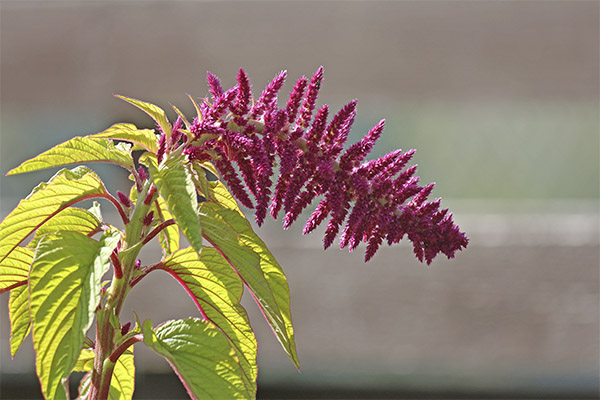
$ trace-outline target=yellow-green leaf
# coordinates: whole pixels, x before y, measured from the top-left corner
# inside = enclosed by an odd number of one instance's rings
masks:
[[[16,247],[13,251],[0,261],[0,294],[16,286],[22,285],[27,281],[30,267],[34,254],[33,249],[20,247]],[[13,249],[13,246],[9,245],[0,245],[0,254],[9,253],[9,250]]]
[[[129,348],[120,356],[115,365],[111,379],[108,399],[113,400],[128,400],[132,399],[134,388],[135,370],[133,354],[133,347]],[[94,352],[85,348],[80,357],[74,370],[83,372],[92,370],[93,366]],[[87,373],[82,379],[79,388],[79,399],[84,400],[89,398],[91,386],[91,373]]]
[[[101,224],[97,217],[94,214],[87,210],[75,207],[69,207],[60,212],[47,222],[37,229],[34,237],[28,245],[28,247],[34,248],[42,237],[49,232],[66,231],[76,231],[85,235],[88,235],[100,229]]]
[[[29,332],[30,326],[30,321],[28,304],[29,302],[29,292],[27,286],[27,282],[30,266],[33,260],[34,250],[29,248],[18,247],[0,263],[0,293],[11,289],[9,301],[9,314],[11,326],[11,335],[10,339],[11,351],[13,358],[22,343],[22,342]],[[2,248],[7,246],[1,246],[0,253]]]
[[[130,400],[133,396],[135,384],[135,372],[133,347],[130,347],[120,356],[115,365],[110,385],[109,396],[109,400]]]
[[[205,247],[199,256],[193,248],[189,247],[174,253],[163,262],[165,271],[174,277],[185,289],[205,317],[219,327],[231,343],[237,354],[244,373],[243,377],[246,386],[250,392],[255,393],[257,369],[256,363],[257,345],[247,314],[243,307],[239,304],[243,293],[243,282],[224,258],[215,248]]]
[[[0,265],[11,252],[32,233],[60,211],[79,201],[91,198],[107,196],[106,190],[100,178],[91,170],[81,165],[71,170],[65,169],[58,172],[46,183],[39,184],[26,199],[21,200],[17,206],[0,224]]]
[[[9,313],[11,324],[11,334],[10,338],[11,356],[14,357],[24,339],[28,334],[31,326],[29,312],[29,293],[27,285],[22,285],[11,290],[9,301]]]
[[[84,348],[81,352],[77,361],[73,369],[74,372],[84,372],[93,370],[94,360],[95,355],[94,351],[90,349]]]
[[[131,104],[140,109],[149,115],[160,127],[168,139],[170,139],[171,133],[171,126],[167,118],[164,110],[157,106],[153,104],[139,100],[119,95],[114,96],[119,98]]]
[[[281,268],[262,240],[255,234],[249,222],[238,209],[227,208],[219,202],[205,202],[200,205],[200,216],[205,236],[215,247],[219,249],[240,275],[249,288],[275,334],[286,352],[295,365],[299,368],[299,362],[297,357],[290,309],[289,290],[285,276]]]
[[[90,137],[112,139],[126,141],[154,153],[157,151],[157,136],[154,132],[154,130],[148,129],[138,129],[135,125],[128,123],[118,123],[113,125],[104,131],[93,135]]]
[[[173,224],[168,226],[159,233],[159,241],[165,255],[170,254],[179,249],[180,237],[179,228],[177,224]],[[158,197],[156,201],[159,204],[155,204],[151,209],[155,210],[155,215],[162,222],[175,218],[171,214],[165,201],[162,197]]]
[[[181,380],[190,397],[194,399],[245,399],[254,398],[254,394],[248,391],[242,378],[242,369],[235,351],[231,346],[230,342],[218,328],[210,322],[194,318],[190,318],[183,320],[172,320],[158,326],[153,330],[150,320],[145,322],[143,328],[145,344],[167,359]]]
[[[114,142],[105,139],[89,137],[75,137],[44,152],[37,156],[22,163],[22,164],[8,172],[7,175],[11,175],[34,171],[54,167],[92,162],[104,162],[119,165],[130,170],[134,168],[133,160],[129,152],[115,147]]]
[[[33,327],[33,342],[36,353],[36,369],[44,397],[54,399],[63,399],[67,398],[63,383],[75,366],[82,349],[86,333],[92,323],[95,310],[99,303],[100,295],[101,277],[109,269],[109,256],[117,245],[119,238],[118,232],[106,232],[99,242],[77,232],[58,232],[47,235],[38,243],[29,276],[30,314]]]
[[[202,228],[198,216],[198,205],[197,196],[192,178],[184,163],[184,157],[181,156],[168,159],[159,166],[156,161],[156,157],[149,153],[145,153],[140,159],[141,162],[148,166],[150,177],[156,186],[161,197],[165,200],[168,210],[173,216],[179,227],[194,249],[200,254],[202,247]]]

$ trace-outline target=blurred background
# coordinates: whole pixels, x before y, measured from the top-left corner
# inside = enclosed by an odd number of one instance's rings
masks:
[[[100,132],[115,122],[132,122],[141,127],[153,127],[143,113],[112,96],[121,94],[149,101],[168,109],[173,103],[190,115],[193,110],[185,94],[206,97],[205,71],[216,73],[226,87],[234,84],[238,67],[246,69],[257,94],[282,69],[289,71],[284,96],[300,75],[312,75],[321,64],[326,70],[319,101],[336,108],[358,97],[358,114],[350,142],[354,142],[383,117],[388,123],[372,157],[397,149],[415,149],[421,183],[438,182],[433,196],[441,196],[472,243],[453,260],[438,258],[428,267],[416,261],[408,244],[383,249],[366,265],[361,251],[321,250],[321,233],[301,236],[302,221],[288,231],[281,230],[281,221],[271,221],[257,231],[280,261],[289,281],[301,374],[290,363],[252,301],[244,300],[259,341],[259,398],[598,398],[599,367],[599,21],[599,1],[8,1],[0,1],[1,113],[0,120],[0,218],[6,216],[39,181],[48,179],[55,170],[10,177],[3,175],[25,159],[74,136]],[[133,318],[132,310],[156,322],[198,314],[184,292],[166,275],[157,274],[136,286],[124,308],[123,319]],[[40,398],[30,341],[10,360],[7,294],[0,296],[0,398]],[[185,398],[184,390],[165,362],[138,344],[136,348],[137,399]],[[121,169],[94,166],[113,192],[129,182]],[[144,257],[149,263],[159,254],[150,250]]]

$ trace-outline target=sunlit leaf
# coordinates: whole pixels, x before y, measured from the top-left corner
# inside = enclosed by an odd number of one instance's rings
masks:
[[[220,250],[240,275],[251,291],[256,301],[282,346],[293,362],[299,369],[299,363],[296,352],[290,309],[289,290],[285,276],[279,265],[266,246],[253,231],[251,225],[238,209],[229,209],[217,202],[205,202],[200,205],[200,216],[206,239]]]
[[[68,397],[62,384],[75,366],[83,346],[85,335],[92,323],[95,310],[99,303],[101,278],[109,267],[109,258],[119,239],[119,232],[106,232],[99,242],[77,232],[59,232],[46,235],[38,244],[29,276],[30,312],[33,328],[33,341],[36,354],[36,369],[45,398],[62,399]]]
[[[171,106],[181,119],[185,125],[188,130],[191,126],[190,122],[189,122],[184,114],[174,105]],[[188,131],[187,130],[186,135],[190,134],[192,133]]]
[[[11,355],[14,357],[22,342],[29,332],[30,328],[29,305],[29,292],[27,286],[27,282],[30,266],[33,260],[34,250],[29,248],[18,247],[0,263],[0,293],[12,288],[9,300],[9,314],[11,325],[11,335],[10,339],[11,351]]]
[[[113,400],[128,400],[132,399],[135,383],[135,371],[133,351],[133,346],[124,351],[115,364],[110,384],[108,399]],[[83,349],[73,370],[77,372],[87,372],[93,370],[94,360],[94,352],[90,349]],[[85,374],[80,383],[79,390],[80,400],[89,399],[91,392],[91,374]]]
[[[244,373],[243,377],[248,390],[254,393],[256,389],[255,384],[257,371],[256,362],[257,344],[245,310],[239,303],[243,293],[243,282],[223,257],[215,248],[205,247],[199,256],[193,248],[189,247],[174,253],[163,262],[165,271],[172,275],[185,289],[197,306],[208,319],[220,328],[229,340],[236,351]]]
[[[79,201],[91,198],[107,196],[106,190],[100,178],[91,170],[83,166],[71,170],[65,169],[58,172],[46,183],[39,184],[26,199],[21,200],[17,206],[0,224],[0,265],[13,250],[32,233],[43,224],[62,210]]]
[[[266,279],[280,311],[286,328],[279,335],[276,327],[272,326],[281,344],[296,366],[300,367],[296,350],[290,305],[290,290],[283,270],[267,246],[254,231],[252,227],[225,186],[219,181],[209,182],[211,189],[210,197],[214,202],[213,209],[219,209],[222,205],[230,210],[220,210],[220,216],[235,228],[241,242],[252,249],[260,257],[260,267]]]
[[[0,262],[0,294],[27,281],[30,267],[33,257],[34,252],[33,249],[20,247],[16,247],[11,253]],[[0,254],[9,253],[7,252],[14,247],[10,245],[2,245],[0,248]]]
[[[37,230],[34,237],[28,245],[28,247],[34,248],[42,237],[49,232],[64,231],[76,231],[85,235],[88,235],[99,230],[101,223],[94,214],[87,210],[75,207],[70,207],[63,210],[39,228]]]
[[[139,100],[119,95],[114,96],[119,98],[135,106],[143,111],[149,115],[160,127],[165,134],[168,140],[171,135],[171,126],[167,118],[164,110],[157,106],[153,104]]]
[[[184,320],[169,321],[153,329],[150,321],[144,322],[144,343],[166,359],[180,378],[190,397],[196,399],[247,399],[255,397],[246,387],[242,378],[242,369],[235,351],[223,333],[213,323],[195,318],[189,318]]]
[[[189,172],[183,163],[184,159],[182,156],[169,159],[158,167],[156,160],[156,156],[146,153],[139,160],[148,166],[150,177],[156,186],[161,197],[165,200],[168,210],[173,216],[179,227],[194,249],[199,253],[202,248],[202,228],[199,222],[198,213],[198,205],[197,196],[192,178]]]
[[[11,334],[10,339],[11,355],[13,358],[21,345],[23,341],[28,334],[31,326],[29,314],[29,293],[27,285],[23,285],[11,290],[9,301],[9,313],[11,324]]]
[[[163,251],[164,256],[170,254],[179,249],[180,237],[179,228],[177,224],[172,224],[163,229],[158,235],[159,243]],[[157,220],[156,225],[174,218],[168,209],[166,202],[162,197],[158,196],[154,202],[150,207],[149,211],[154,213],[154,219]],[[135,184],[130,191],[130,198],[133,202],[137,201],[138,194]]]
[[[84,372],[93,370],[95,353],[92,349],[84,348],[81,352],[75,365],[73,369],[74,372]]]
[[[130,347],[120,356],[115,365],[113,375],[111,379],[109,395],[109,399],[120,400],[128,400],[132,398],[134,392],[135,382],[135,369],[134,362],[133,347]]]
[[[177,224],[173,224],[168,226],[159,233],[159,241],[164,255],[170,254],[179,249],[180,237],[179,228]],[[175,218],[171,214],[165,201],[162,197],[158,197],[155,203],[151,209],[155,211],[155,215],[161,223]]]
[[[129,152],[119,148],[115,148],[114,142],[105,139],[89,137],[75,137],[46,151],[35,157],[24,162],[19,166],[8,172],[7,175],[11,175],[40,170],[54,167],[91,162],[104,162],[119,165],[130,170],[134,167],[133,160]]]
[[[157,136],[154,132],[154,130],[148,129],[138,129],[135,125],[128,123],[118,123],[113,125],[104,131],[93,135],[90,137],[112,139],[126,141],[145,149],[154,153],[157,151]]]

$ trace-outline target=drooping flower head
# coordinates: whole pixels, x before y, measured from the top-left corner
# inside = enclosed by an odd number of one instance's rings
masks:
[[[194,121],[190,129],[199,145],[190,146],[184,150],[190,160],[212,161],[233,194],[245,207],[254,208],[257,223],[262,225],[268,209],[274,218],[284,210],[284,227],[290,226],[317,196],[320,200],[302,231],[307,234],[327,220],[323,247],[328,248],[339,234],[341,247],[353,251],[361,242],[366,244],[365,260],[370,260],[384,241],[391,245],[406,237],[412,242],[416,258],[429,264],[439,252],[451,258],[469,243],[467,237],[454,223],[448,209],[440,209],[441,200],[427,201],[434,184],[420,186],[415,166],[406,167],[415,152],[397,150],[374,160],[364,161],[383,132],[385,121],[380,121],[359,141],[343,150],[355,118],[357,101],[351,101],[328,121],[329,109],[325,104],[313,115],[324,74],[321,66],[311,78],[301,77],[292,89],[284,108],[279,108],[277,96],[286,78],[286,71],[281,71],[266,87],[256,101],[252,98],[250,81],[243,69],[239,70],[236,86],[224,92],[217,77],[208,72],[207,79],[212,99],[205,99],[201,108],[202,116]],[[277,169],[278,175],[273,189],[273,177]]]

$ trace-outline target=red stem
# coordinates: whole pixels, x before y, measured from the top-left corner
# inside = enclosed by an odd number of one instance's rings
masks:
[[[131,288],[135,286],[140,280],[151,272],[158,269],[164,269],[165,265],[160,262],[158,263],[149,267],[144,270],[142,275],[138,275],[138,276],[131,280],[130,285]]]
[[[104,195],[99,197],[103,197],[110,201],[115,207],[119,213],[125,225],[129,223],[129,219],[126,214],[121,205],[119,201],[109,193],[107,193]]]
[[[125,350],[132,345],[138,342],[143,341],[143,334],[139,334],[130,338],[118,347],[114,351],[109,357],[110,361],[114,363],[115,363]]]
[[[27,280],[23,280],[13,284],[7,287],[0,289],[0,294],[11,290],[17,287],[19,287],[27,284],[28,281]]]
[[[113,252],[110,257],[111,260],[113,264],[115,277],[117,279],[122,279],[123,277],[123,272],[121,263],[117,253]]]
[[[163,222],[151,231],[144,239],[142,243],[145,245],[146,244],[151,240],[161,231],[167,227],[171,225],[176,224],[175,223],[174,219],[170,219],[168,220]]]

